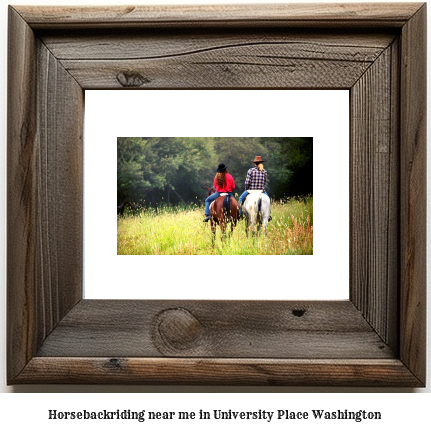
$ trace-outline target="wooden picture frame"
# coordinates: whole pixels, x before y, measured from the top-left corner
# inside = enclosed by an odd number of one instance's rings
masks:
[[[388,386],[420,387],[425,385],[426,254],[426,129],[426,3],[359,3],[355,4],[311,4],[156,7],[9,7],[7,173],[7,376],[8,384],[35,383],[61,383],[263,385]],[[83,127],[84,89],[231,89],[235,88],[350,89],[350,299],[345,301],[203,301],[196,300],[124,301],[82,299],[83,259]]]

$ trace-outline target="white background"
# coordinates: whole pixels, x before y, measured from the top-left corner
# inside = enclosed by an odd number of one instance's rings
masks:
[[[430,424],[429,413],[431,384],[425,390],[368,388],[325,388],[221,387],[217,388],[199,387],[109,386],[42,385],[6,387],[5,380],[5,249],[3,246],[0,271],[1,285],[0,309],[2,313],[0,328],[0,381],[0,417],[0,427],[4,430],[21,427],[36,430],[56,431],[60,429],[67,431],[84,430],[93,430],[98,426],[110,431],[125,426],[129,431],[152,427],[147,424],[133,423],[120,424],[116,423],[50,423],[46,420],[48,409],[115,409],[119,408],[165,410],[186,409],[190,410],[226,408],[239,409],[255,408],[270,409],[289,409],[312,410],[315,406],[332,409],[366,409],[379,410],[384,413],[384,421],[376,423],[331,422],[319,424],[319,430],[328,431],[352,429],[370,431],[395,430],[405,430],[412,428],[425,428]],[[0,73],[3,84],[0,88],[2,102],[0,109],[1,147],[5,147],[6,104],[5,100],[6,78],[5,66],[6,62],[7,6],[2,1],[1,10],[1,66]],[[274,424],[254,423],[248,427],[261,430],[267,427],[273,430],[284,430],[300,426],[307,431],[315,430],[316,423],[287,423]],[[107,0],[95,1],[57,0],[53,1],[15,0],[14,4],[115,4],[120,2]],[[3,187],[0,193],[1,219],[0,239],[5,246],[5,191]],[[216,423],[206,427],[210,430],[230,429],[236,431],[241,424],[233,423]],[[226,3],[227,1],[210,0],[188,1],[182,3]],[[0,166],[5,170],[5,155],[3,150],[0,154]],[[431,356],[429,351],[431,328],[428,323],[428,360]],[[174,1],[151,0],[148,4],[169,3]],[[120,396],[113,394],[92,395],[91,392],[110,393],[123,392]],[[428,366],[428,383],[431,383],[431,374]],[[235,392],[251,392],[255,394],[236,394]],[[202,430],[202,425],[197,423],[193,426]],[[27,394],[31,392],[46,393],[37,395]],[[182,424],[174,423],[173,427],[178,428]],[[135,4],[146,2],[135,0]],[[428,298],[428,312],[431,307]],[[414,396],[408,393],[422,393]],[[250,3],[254,0],[248,0],[243,3]],[[428,204],[428,216],[431,211]],[[194,425],[187,424],[188,429]],[[171,394],[158,394],[167,392]]]
[[[85,212],[85,298],[126,299],[134,298],[157,299],[225,299],[318,300],[347,299],[349,294],[349,96],[348,90],[319,91],[234,90],[226,91],[200,90],[178,91],[85,91]],[[117,256],[116,203],[116,136],[231,136],[235,137],[276,136],[313,136],[314,187],[313,192],[314,245],[313,255],[303,256]],[[235,286],[218,284],[217,290],[211,289],[208,268],[223,269],[224,277],[239,281]],[[260,287],[251,290],[246,282],[251,276],[251,270],[259,270]],[[236,178],[237,192],[242,193],[245,174],[243,178]],[[201,235],[202,222],[196,229],[196,235]],[[271,166],[265,164],[270,176]]]

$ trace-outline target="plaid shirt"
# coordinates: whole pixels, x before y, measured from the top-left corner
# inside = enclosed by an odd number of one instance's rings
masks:
[[[245,190],[264,190],[265,183],[266,183],[267,176],[267,172],[265,169],[262,171],[260,171],[255,167],[248,170],[245,182]]]

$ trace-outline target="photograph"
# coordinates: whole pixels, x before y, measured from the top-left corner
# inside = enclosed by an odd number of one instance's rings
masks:
[[[117,137],[117,255],[313,255],[313,137]]]

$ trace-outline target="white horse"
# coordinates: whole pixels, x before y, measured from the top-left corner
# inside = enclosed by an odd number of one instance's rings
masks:
[[[270,213],[270,198],[265,194],[259,190],[257,191],[248,191],[249,193],[243,203],[242,208],[246,221],[246,233],[248,238],[249,230],[254,236],[256,232],[256,224],[257,226],[257,232],[259,236],[262,226],[263,226],[264,235],[266,235]]]

